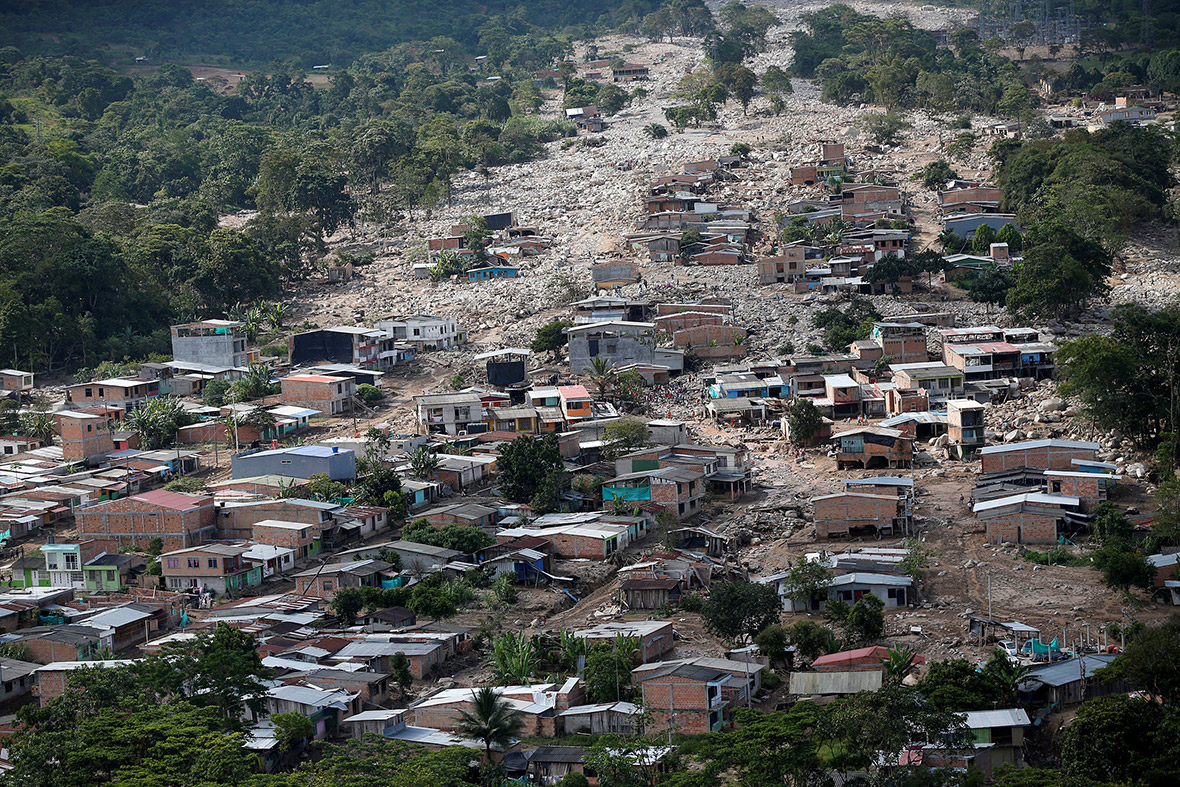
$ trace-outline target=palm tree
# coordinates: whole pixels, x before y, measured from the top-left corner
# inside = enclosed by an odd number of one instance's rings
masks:
[[[524,721],[519,713],[491,687],[482,687],[474,692],[471,711],[461,710],[460,717],[455,723],[456,728],[460,733],[482,740],[485,746],[485,755],[490,762],[490,750],[493,744],[503,747],[510,745],[513,739],[524,728]]]
[[[412,476],[421,480],[429,480],[432,475],[437,471],[440,465],[440,461],[437,456],[430,451],[426,446],[421,446],[409,455]]]
[[[48,413],[35,411],[23,415],[20,419],[20,428],[26,435],[40,439],[45,445],[52,445],[56,434],[54,418]]]
[[[1029,667],[1013,660],[1004,655],[997,655],[985,668],[985,672],[990,672],[994,681],[1001,690],[1005,692],[1010,701],[1014,702],[1018,701],[1018,686],[1028,678],[1030,671]]]
[[[251,398],[259,398],[272,394],[271,381],[273,373],[271,368],[267,364],[258,363],[249,365],[247,374],[244,379],[247,380],[247,387]]]
[[[668,131],[666,127],[658,123],[651,123],[643,128],[644,135],[653,140],[662,139],[668,137]]]
[[[589,365],[584,367],[583,371],[597,389],[599,398],[605,397],[606,392],[616,376],[611,362],[603,356],[595,356]]]
[[[913,668],[916,654],[913,649],[908,646],[898,648],[894,647],[889,648],[886,655],[880,660],[885,673],[886,682],[892,685],[899,685]]]

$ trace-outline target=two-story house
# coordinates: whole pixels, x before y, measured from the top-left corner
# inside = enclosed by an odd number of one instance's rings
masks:
[[[98,405],[120,409],[126,414],[143,406],[151,399],[160,396],[160,380],[109,378],[66,387],[66,401],[76,406],[85,407]]]
[[[483,424],[483,405],[480,395],[474,391],[462,393],[432,394],[415,396],[418,422],[426,433],[465,434],[472,425]]]
[[[200,546],[167,552],[160,556],[162,574],[167,589],[180,591],[195,588],[211,591],[220,594],[237,594],[262,583],[262,570],[259,566],[248,563],[241,556],[251,548],[247,545],[207,544]]]

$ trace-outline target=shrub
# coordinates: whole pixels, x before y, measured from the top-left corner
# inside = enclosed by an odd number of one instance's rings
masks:
[[[367,403],[371,403],[379,401],[384,398],[383,392],[377,387],[368,383],[363,383],[357,386],[357,394],[361,399]]]
[[[260,351],[260,355],[264,357],[284,357],[287,353],[287,347],[275,344],[263,347]]]

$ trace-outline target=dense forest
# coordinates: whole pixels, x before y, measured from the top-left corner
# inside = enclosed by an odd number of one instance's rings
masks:
[[[367,53],[385,50],[397,44],[446,36],[465,46],[494,51],[496,43],[541,29],[554,32],[568,28],[576,36],[644,17],[659,6],[659,0],[599,0],[571,3],[560,0],[488,0],[477,4],[466,0],[251,0],[85,0],[17,0],[0,5],[0,46],[15,46],[40,53],[69,54],[98,58],[143,56],[163,60],[203,60],[240,66],[292,59],[304,68],[325,64],[346,65]]]
[[[963,30],[953,33],[953,48],[937,48],[934,36],[903,19],[883,18],[862,14],[845,5],[834,5],[802,16],[806,29],[792,35],[795,56],[792,69],[797,76],[816,79],[820,83],[824,100],[843,102],[862,100],[882,104],[888,108],[925,107],[940,111],[959,109],[991,114],[1021,115],[1031,112],[1033,104],[1025,79],[1016,65],[1008,59],[985,51],[974,31]]]
[[[305,68],[294,62],[253,72],[230,93],[216,81],[197,81],[186,68],[167,63],[134,78],[97,60],[70,55],[30,53],[12,46],[0,49],[0,349],[4,362],[44,370],[167,351],[167,325],[178,320],[218,314],[277,294],[284,283],[309,276],[308,260],[323,257],[327,235],[360,219],[386,220],[448,199],[451,177],[462,169],[480,170],[537,155],[543,142],[574,133],[567,123],[541,120],[533,114],[541,99],[531,73],[568,53],[568,42],[528,24],[508,33],[512,19],[484,17],[474,45],[439,37],[360,55],[320,90],[305,80]],[[257,208],[261,214],[240,230],[217,228],[217,215],[229,210]],[[323,4],[256,4],[245,8],[286,9],[272,21],[310,32],[282,14]],[[182,17],[198,38],[217,33],[187,13]],[[291,53],[294,43],[275,41],[253,55]],[[620,105],[626,93],[607,85],[608,101]],[[112,19],[127,8],[111,3],[102,8]],[[489,55],[479,72],[472,70],[475,52]],[[552,17],[560,22],[574,19],[571,12]],[[69,3],[47,3],[47,9],[65,9]]]

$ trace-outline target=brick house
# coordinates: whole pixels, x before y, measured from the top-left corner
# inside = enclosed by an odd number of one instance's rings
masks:
[[[1051,439],[1043,439],[982,448],[979,452],[981,459],[981,473],[990,473],[1022,468],[1034,468],[1044,470],[1074,470],[1073,460],[1094,461],[1100,447],[1097,443]]]
[[[97,405],[117,408],[127,413],[145,405],[147,401],[160,395],[159,380],[111,378],[66,387],[66,401],[83,407]]]
[[[911,364],[891,364],[890,369],[894,372],[893,381],[898,389],[909,390],[921,388],[925,390],[930,400],[934,402],[940,402],[952,398],[960,397],[963,393],[964,375],[962,371],[938,362],[924,362]]]
[[[53,413],[59,435],[64,459],[76,462],[87,462],[93,457],[103,456],[115,450],[112,427],[113,419],[89,413],[67,410],[63,410]]]
[[[562,684],[551,683],[528,686],[512,686],[494,687],[499,697],[519,713],[525,725],[520,734],[534,736],[553,736],[556,732],[556,714],[580,703],[584,694],[578,678],[570,678]],[[474,695],[479,688],[455,688],[441,690],[411,705],[415,725],[453,731],[462,711],[472,711]]]
[[[428,679],[432,674],[438,674],[447,656],[447,648],[441,642],[421,642],[398,638],[397,635],[372,635],[362,640],[352,642],[336,652],[332,658],[334,662],[365,663],[370,671],[392,673],[392,658],[398,654],[404,655],[408,662],[411,675],[418,680]]]
[[[253,526],[259,522],[269,520],[312,525],[317,527],[316,538],[322,538],[323,531],[332,529],[335,523],[334,517],[344,510],[338,504],[293,498],[225,503],[219,507],[219,523],[222,538],[243,539],[253,538]]]
[[[331,600],[341,587],[360,587],[364,586],[381,587],[383,579],[392,578],[389,574],[392,565],[383,561],[371,559],[325,565],[305,570],[294,575],[296,586],[295,591],[297,595],[318,597],[327,602]]]
[[[296,561],[303,561],[320,551],[320,525],[300,522],[292,522],[268,519],[255,522],[252,528],[252,540],[256,543],[294,550]]]
[[[864,535],[889,535],[908,532],[908,514],[905,499],[895,494],[869,494],[857,492],[844,492],[812,498],[817,539],[828,539],[836,536],[848,538]]]
[[[422,519],[436,527],[442,527],[448,525],[462,525],[489,528],[493,526],[497,513],[496,509],[473,503],[458,503],[428,510],[416,515],[413,519]]]
[[[643,707],[650,717],[646,732],[656,733],[672,730],[678,733],[690,735],[719,731],[722,727],[725,709],[728,703],[722,690],[731,679],[730,673],[689,663],[672,662],[662,669],[637,670],[632,673],[634,682],[638,684],[641,694]]]
[[[745,702],[747,697],[756,694],[761,686],[761,673],[767,667],[756,662],[738,661],[723,658],[695,657],[653,663],[642,665],[633,670],[633,675],[644,674],[665,669],[676,663],[687,664],[728,673],[731,678],[723,687],[723,696],[732,705]]]
[[[680,519],[693,516],[699,512],[700,501],[704,494],[703,472],[682,467],[667,467],[654,470],[648,470],[620,475],[606,482],[602,488],[604,509],[611,507],[614,500],[619,499],[629,502],[651,502]]]
[[[904,364],[925,362],[929,359],[925,334],[925,326],[919,323],[878,322],[873,324],[870,338],[882,347],[883,355],[891,358],[894,363]]]
[[[676,347],[688,349],[702,359],[716,359],[725,360],[745,357],[748,352],[746,342],[748,332],[746,328],[732,325],[700,325],[676,330],[673,334],[673,343]]]
[[[1108,485],[1121,479],[1120,475],[1078,471],[1046,470],[1044,474],[1044,484],[1046,493],[1076,497],[1080,500],[1081,510],[1089,513],[1097,506],[1108,499]]]
[[[22,393],[29,393],[34,387],[34,373],[15,369],[0,369],[0,388],[6,391],[12,391]]]
[[[832,439],[837,443],[836,461],[838,469],[857,467],[862,469],[885,468],[902,468],[911,466],[913,456],[912,439],[904,435],[900,430],[881,427],[859,427],[833,435]]]
[[[34,661],[48,664],[57,661],[87,661],[95,658],[105,648],[111,648],[113,644],[110,632],[84,624],[64,624],[66,625],[38,626],[17,631],[20,638],[17,642],[24,649],[26,657]]]
[[[298,685],[302,683],[309,683],[327,689],[342,689],[359,695],[362,702],[377,705],[387,701],[389,694],[389,675],[384,673],[364,671],[357,672],[324,667],[311,669],[307,671],[290,673],[276,678],[282,683],[289,685]]]
[[[33,696],[38,697],[41,707],[45,707],[53,700],[64,695],[71,672],[81,669],[108,668],[128,666],[134,664],[135,660],[104,660],[102,661],[71,661],[53,662],[37,669],[35,673],[36,681],[32,691]]]
[[[285,405],[317,410],[326,415],[334,415],[350,411],[355,393],[355,380],[349,377],[325,375],[308,375],[290,375],[281,379],[281,401]]]
[[[107,542],[117,548],[121,546],[144,546],[154,538],[162,539],[165,550],[174,550],[199,544],[216,536],[217,520],[213,497],[160,490],[153,490],[128,497],[87,504],[74,511],[79,538],[97,540]]]
[[[249,545],[207,544],[190,548],[163,553],[160,557],[162,573],[166,587],[171,590],[182,591],[193,587],[205,589],[222,595],[239,593],[262,583],[262,568],[245,560],[242,555],[250,550]]]
[[[1084,523],[1078,516],[1081,501],[1076,497],[1035,492],[1015,495],[976,503],[973,508],[974,515],[985,524],[987,542],[994,543],[1050,544],[1057,543],[1059,534],[1072,531]]]

